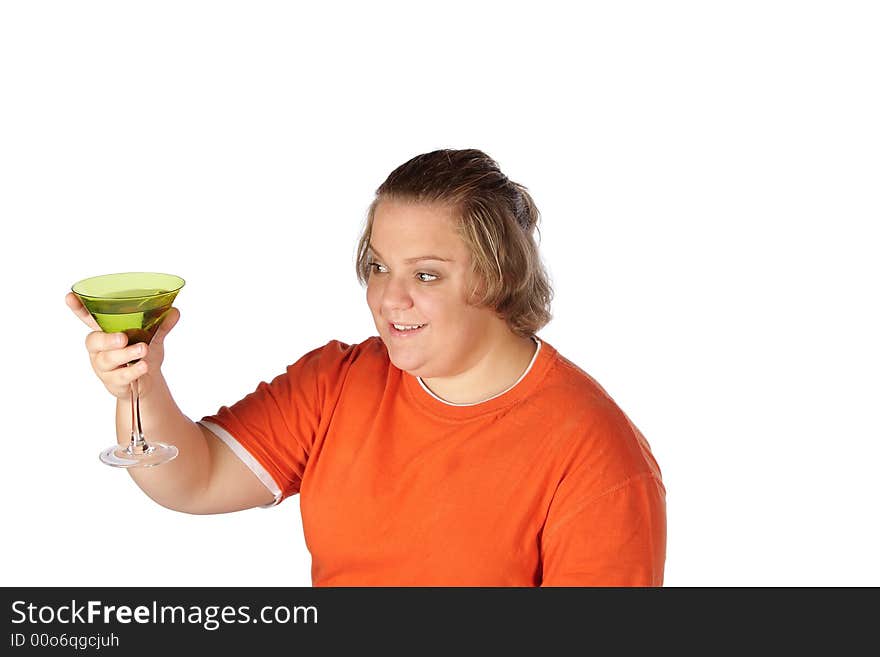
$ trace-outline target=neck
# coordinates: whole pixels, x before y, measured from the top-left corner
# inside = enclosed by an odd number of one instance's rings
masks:
[[[518,381],[528,367],[537,349],[536,341],[529,337],[522,337],[508,332],[509,336],[491,343],[489,347],[468,370],[454,376],[426,378],[420,380],[436,395],[449,403],[460,404],[478,403],[505,391]]]

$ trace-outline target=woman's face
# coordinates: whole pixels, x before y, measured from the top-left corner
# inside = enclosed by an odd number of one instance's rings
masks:
[[[465,302],[469,283],[470,254],[462,240],[455,232],[451,210],[445,206],[410,202],[381,200],[375,210],[369,253],[370,271],[367,288],[367,301],[380,336],[387,348],[391,362],[400,369],[424,378],[455,376],[472,367],[497,335],[501,321],[490,309],[473,307]],[[393,325],[425,325],[418,329],[399,331]]]

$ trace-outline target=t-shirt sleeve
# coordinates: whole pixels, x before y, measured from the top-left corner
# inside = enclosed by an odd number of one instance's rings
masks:
[[[203,417],[199,423],[223,441],[254,473],[275,496],[272,506],[289,496],[298,493],[306,466],[327,409],[335,403],[352,348],[346,344],[334,340],[321,347],[307,353],[270,382],[260,382],[254,391],[230,406],[222,406],[216,414]]]
[[[666,493],[659,468],[643,435],[617,406],[611,403],[597,407],[585,430],[584,438],[576,443],[575,455],[555,491],[541,536],[542,568],[542,586],[662,586],[666,554]]]
[[[666,509],[664,487],[654,473],[646,472],[632,477],[597,497],[567,511],[558,510],[549,517],[542,538],[543,586],[588,586],[611,587],[634,586],[662,586],[666,551]]]

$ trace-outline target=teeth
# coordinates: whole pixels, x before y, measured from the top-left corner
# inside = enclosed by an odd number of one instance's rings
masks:
[[[394,328],[398,330],[412,330],[418,328],[425,325],[407,325],[393,324]]]

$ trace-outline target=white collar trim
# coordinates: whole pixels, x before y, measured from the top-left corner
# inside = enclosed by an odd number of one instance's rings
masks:
[[[522,381],[531,369],[535,362],[541,349],[542,343],[536,336],[531,337],[537,344],[537,348],[528,366],[519,378],[510,387],[503,391],[486,399],[477,402],[469,403],[455,403],[449,402],[441,398],[434,393],[426,386],[421,377],[416,377],[423,390],[435,399],[445,404],[452,406],[474,406],[489,401],[507,393]]]

